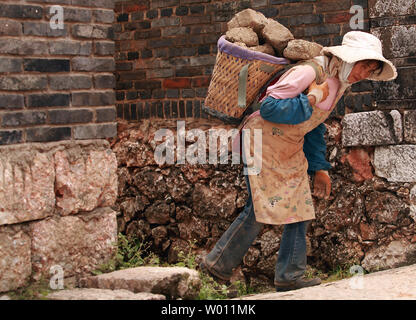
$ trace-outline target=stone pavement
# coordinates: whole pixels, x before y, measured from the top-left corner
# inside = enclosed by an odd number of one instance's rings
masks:
[[[416,264],[413,265],[387,270],[360,276],[355,276],[351,278],[323,284],[313,287],[286,292],[256,294],[238,298],[236,299],[251,300],[416,300]]]
[[[192,300],[197,298],[201,283],[197,271],[191,269],[178,267],[137,267],[86,278],[81,281],[82,288],[74,288],[51,292],[46,298],[53,300],[148,300],[183,299]],[[323,284],[318,286],[280,293],[273,292],[244,296],[231,300],[416,300],[416,264],[408,266],[382,271]],[[6,295],[2,295],[0,300],[6,300],[11,299]]]

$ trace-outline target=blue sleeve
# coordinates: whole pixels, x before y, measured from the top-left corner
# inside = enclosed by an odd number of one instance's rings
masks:
[[[285,124],[298,124],[303,122],[307,120],[311,117],[313,110],[306,95],[301,94],[296,97],[285,99],[276,99],[272,97],[268,97],[261,103],[260,110],[260,114],[263,119],[276,123]]]
[[[326,159],[326,142],[324,136],[326,129],[325,125],[322,123],[313,130],[307,133],[304,138],[304,143],[303,150],[306,157],[308,161],[308,174],[313,174],[319,170],[328,170],[332,168],[330,164]]]

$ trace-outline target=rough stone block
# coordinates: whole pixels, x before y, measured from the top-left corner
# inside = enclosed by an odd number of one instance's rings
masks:
[[[294,37],[290,30],[285,27],[273,19],[269,18],[266,25],[262,30],[261,33],[264,39],[272,45],[276,49],[280,56],[282,56],[283,52],[287,45],[290,40],[294,40]]]
[[[412,110],[413,111],[404,111],[404,138],[405,142],[409,143],[416,144],[416,111]]]
[[[402,240],[394,240],[390,244],[378,247],[368,251],[365,257],[362,262],[362,267],[371,272],[376,271],[400,267],[413,263],[416,252],[416,244],[407,243],[406,241]]]
[[[238,27],[251,27],[254,31],[259,32],[267,25],[267,18],[261,13],[251,9],[245,9],[234,16],[227,24],[228,30]]]
[[[194,299],[198,294],[201,284],[197,271],[191,269],[180,267],[137,267],[113,272],[93,277],[89,277],[81,280],[81,286],[85,287],[107,289],[126,289],[136,293],[139,292],[147,292],[161,294],[174,299],[180,298],[187,299]]]
[[[24,145],[16,148],[6,146],[1,148],[0,157],[0,225],[17,223],[27,221],[44,218],[52,214],[55,206],[55,194],[54,190],[55,172],[52,158],[44,153],[37,152],[31,149],[30,145]]]
[[[231,42],[240,42],[244,43],[248,46],[258,46],[259,44],[259,40],[257,34],[250,28],[236,27],[238,28],[233,28],[226,32],[226,39]]]
[[[291,60],[306,60],[310,59],[319,55],[323,47],[316,43],[303,40],[299,39],[295,39],[288,42],[287,46],[283,52],[283,56]]]
[[[63,290],[57,291],[47,295],[47,299],[54,300],[166,300],[165,296],[159,294],[145,293],[134,293],[130,291],[122,289],[116,290],[105,289],[85,288],[73,288],[75,289]]]
[[[354,113],[345,115],[342,122],[343,129],[342,134],[342,143],[344,147],[359,146],[372,146],[394,144],[400,143],[403,139],[401,116],[397,110],[394,110],[389,113],[380,111]]]
[[[56,206],[59,212],[63,215],[73,214],[82,211],[90,211],[98,207],[104,207],[114,205],[117,195],[117,177],[116,173],[117,167],[117,161],[115,155],[110,149],[103,150],[85,149],[83,151],[79,145],[75,146],[64,151],[59,151],[54,154],[56,178],[55,182],[56,198]]]
[[[91,212],[80,214],[75,216],[55,217],[42,220],[30,224],[30,232],[32,240],[32,258],[33,279],[38,280],[43,276],[49,279],[51,267],[59,265],[63,268],[64,277],[67,277],[91,271],[110,260],[114,255],[116,250],[117,230],[116,212],[108,208],[98,208]]]
[[[375,175],[385,178],[389,181],[394,182],[416,182],[416,145],[398,145],[394,146],[380,147],[375,148],[373,165],[375,169]]]
[[[4,226],[0,227],[0,255],[1,259],[0,264],[0,292],[14,290],[27,284],[31,274],[32,269],[31,264],[31,241],[29,235],[27,234],[22,226],[14,225],[16,226]]]

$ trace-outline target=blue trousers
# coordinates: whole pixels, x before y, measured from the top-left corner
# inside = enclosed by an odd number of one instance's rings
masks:
[[[227,280],[231,277],[233,268],[237,267],[242,261],[244,256],[264,225],[256,222],[249,183],[246,175],[246,181],[249,193],[249,197],[245,206],[241,213],[225,232],[205,259],[206,266],[213,274],[222,279]],[[278,258],[276,264],[274,282],[286,282],[298,279],[303,276],[306,268],[306,233],[308,225],[310,221],[304,221],[285,225],[278,253]]]

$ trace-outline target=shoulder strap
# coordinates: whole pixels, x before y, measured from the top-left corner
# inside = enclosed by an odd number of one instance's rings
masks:
[[[322,84],[325,80],[326,79],[325,74],[322,67],[316,62],[312,60],[304,60],[299,62],[295,65],[307,65],[311,66],[314,70],[316,75],[316,79],[315,80],[317,84]]]

